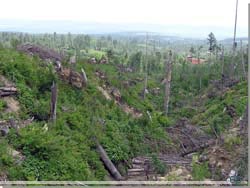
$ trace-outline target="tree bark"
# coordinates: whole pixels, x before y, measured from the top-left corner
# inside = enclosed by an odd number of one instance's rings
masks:
[[[56,113],[57,97],[57,87],[55,83],[53,81],[53,84],[51,88],[51,103],[50,114],[50,118],[53,123],[56,119]]]
[[[148,35],[146,32],[146,48],[145,63],[145,77],[144,84],[143,99],[145,99],[146,98],[147,90],[148,74],[148,67],[147,52],[147,45],[148,39]]]
[[[103,148],[98,142],[97,144],[97,149],[100,155],[100,157],[103,162],[105,166],[111,174],[116,180],[122,180],[122,176],[121,175],[112,162],[109,158],[106,152]]]
[[[169,107],[170,91],[171,80],[172,70],[172,53],[170,50],[168,60],[166,62],[166,75],[165,90],[164,105],[165,115],[169,114],[168,113]]]
[[[0,97],[3,97],[13,95],[17,93],[17,91],[16,87],[0,87]]]
[[[87,77],[85,72],[83,68],[81,68],[82,75],[84,84],[86,85],[87,83]]]
[[[238,0],[236,0],[236,5],[235,20],[234,31],[233,46],[233,53],[235,56],[236,44],[236,33],[237,23],[237,19],[238,5]]]
[[[244,79],[247,79],[247,76],[245,68],[244,57],[244,53],[242,43],[242,39],[241,41],[241,60],[243,72],[243,75]]]

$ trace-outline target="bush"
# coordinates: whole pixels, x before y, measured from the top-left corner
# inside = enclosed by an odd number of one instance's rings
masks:
[[[194,157],[194,158],[192,162],[192,176],[194,181],[202,181],[206,178],[210,178],[211,174],[209,170],[208,163],[209,162],[204,162],[200,164],[197,164],[196,161],[197,156],[196,155],[192,157]]]
[[[154,170],[157,174],[159,174],[163,176],[166,174],[167,168],[165,164],[159,160],[156,154],[152,154],[152,162]]]

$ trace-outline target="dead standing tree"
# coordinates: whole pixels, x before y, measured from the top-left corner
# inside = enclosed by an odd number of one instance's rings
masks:
[[[148,33],[146,33],[146,42],[145,46],[146,48],[145,63],[145,75],[144,86],[143,95],[143,99],[145,99],[146,98],[147,90],[148,74],[148,65],[147,52],[148,48],[147,50],[148,46]]]
[[[244,56],[244,52],[242,42],[242,40],[240,41],[241,45],[241,61],[242,65],[243,77],[245,79],[247,79],[247,76],[245,68]]]
[[[83,68],[81,68],[81,72],[83,80],[83,84],[87,85],[87,77],[85,72]]]
[[[171,78],[172,74],[172,63],[173,65],[172,58],[172,51],[170,50],[168,58],[168,60],[166,60],[166,71],[165,86],[165,90],[164,105],[165,115],[169,114],[168,113],[169,107],[170,91]]]
[[[234,78],[235,70],[236,66],[234,62],[236,59],[236,46],[237,48],[236,38],[237,22],[238,5],[238,0],[236,0],[236,5],[235,20],[234,29],[233,44],[233,56],[230,68],[230,77]]]
[[[56,112],[57,96],[57,85],[53,82],[51,89],[51,100],[50,115],[50,120],[53,122],[55,122],[56,118]]]

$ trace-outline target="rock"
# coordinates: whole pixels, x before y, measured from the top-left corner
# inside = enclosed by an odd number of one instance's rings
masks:
[[[161,94],[160,93],[160,88],[158,86],[157,88],[153,88],[152,90],[152,94],[157,95]]]
[[[5,128],[0,128],[0,132],[1,136],[6,136],[9,132],[9,128],[7,127],[3,127]]]
[[[121,99],[121,94],[119,90],[115,88],[113,89],[112,89],[111,93],[114,97],[116,101],[120,101]]]
[[[236,171],[235,170],[231,170],[229,174],[229,177],[235,176],[236,175]]]
[[[76,56],[72,56],[71,58],[70,56],[69,64],[74,65],[76,64]]]

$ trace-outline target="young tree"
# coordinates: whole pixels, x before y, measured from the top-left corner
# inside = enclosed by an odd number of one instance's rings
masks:
[[[192,56],[195,54],[195,50],[193,46],[192,46],[189,51]]]
[[[214,53],[216,49],[217,45],[217,41],[214,34],[211,32],[208,36],[207,41],[208,39],[209,49],[210,53]]]

